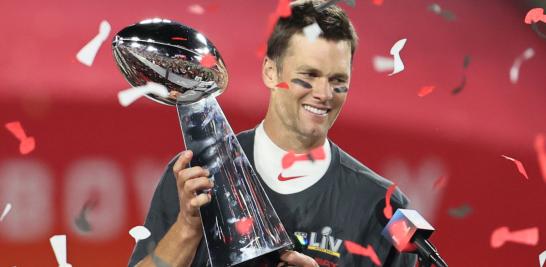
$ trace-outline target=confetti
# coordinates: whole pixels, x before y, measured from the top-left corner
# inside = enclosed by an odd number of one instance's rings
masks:
[[[50,238],[50,243],[53,249],[57,262],[59,265],[59,267],[69,267],[73,266],[71,264],[67,263],[66,240],[66,235],[55,235]]]
[[[390,220],[392,218],[393,212],[392,207],[390,201],[392,194],[394,191],[396,187],[396,184],[391,184],[386,191],[385,204],[385,208],[383,209],[383,213],[385,217],[385,218]]]
[[[253,220],[254,219],[245,217],[235,222],[236,230],[242,236],[250,234],[251,231],[253,226]]]
[[[393,46],[390,51],[390,54],[393,55],[394,59],[394,71],[388,76],[391,76],[400,72],[404,70],[404,65],[400,56],[400,52],[403,48],[407,40],[408,39],[404,38],[396,42]]]
[[[545,23],[546,23],[546,16],[544,13],[544,9],[542,8],[534,8],[530,10],[529,10],[526,15],[524,21],[525,24],[533,24],[538,22],[541,21]]]
[[[533,246],[538,244],[539,235],[539,231],[538,227],[534,227],[521,230],[517,231],[510,232],[509,227],[503,226],[505,227],[500,227],[494,230],[491,236],[490,245],[494,248],[499,248],[504,245],[505,242],[510,241],[516,243],[527,245],[531,245]]]
[[[444,188],[447,184],[448,177],[446,175],[442,175],[435,180],[433,184],[433,189],[440,189]]]
[[[435,88],[435,86],[424,86],[419,89],[418,94],[419,97],[423,97],[433,92]]]
[[[20,122],[18,121],[13,121],[15,122],[10,122],[5,124],[6,129],[9,131],[20,141],[19,148],[20,153],[23,155],[29,154],[31,152],[35,149],[36,143],[34,137],[28,137],[25,132]]]
[[[373,62],[373,66],[375,71],[380,72],[386,72],[393,71],[394,69],[394,61],[391,57],[375,56],[374,55]]]
[[[201,15],[205,13],[205,10],[201,5],[197,4],[193,4],[189,6],[188,6],[187,10],[189,10],[187,11],[193,14],[200,15]]]
[[[512,84],[516,84],[518,80],[520,68],[523,62],[532,58],[535,54],[534,50],[531,48],[527,48],[523,53],[523,54],[516,58],[509,72],[510,80]]]
[[[282,83],[279,83],[275,86],[282,89],[289,89],[289,85],[285,82],[280,82]]]
[[[79,62],[87,66],[91,66],[94,60],[96,55],[100,48],[102,44],[108,37],[110,33],[111,27],[109,23],[104,19],[100,24],[99,33],[88,43],[77,53],[76,57]]]
[[[503,157],[514,162],[516,165],[519,172],[527,179],[528,179],[528,176],[523,165],[520,161],[510,157],[503,155],[501,156]]]
[[[381,6],[383,4],[383,0],[372,0],[372,4],[376,5],[377,6]]]
[[[82,232],[87,233],[89,232],[93,229],[87,219],[87,215],[88,211],[92,209],[96,206],[97,202],[95,199],[86,202],[83,206],[78,217],[75,218],[74,223],[77,229]]]
[[[319,36],[322,32],[322,30],[316,21],[314,23],[307,26],[303,28],[303,32],[307,39],[312,43],[316,41]]]
[[[7,203],[0,217],[0,222],[3,221],[6,216],[10,211],[12,207],[12,204],[11,203]]]
[[[544,251],[539,255],[539,259],[540,267],[543,267],[546,260],[546,250]]]
[[[217,64],[217,60],[216,60],[215,56],[214,56],[209,53],[205,55],[204,55],[200,61],[200,64],[205,67],[210,68],[211,68]]]
[[[436,3],[433,3],[428,6],[428,10],[442,17],[446,20],[449,21],[455,20],[455,16],[452,11],[447,10],[443,10],[441,6],[440,5]]]
[[[461,84],[452,90],[452,94],[454,95],[459,93],[463,90],[466,85],[466,70],[468,67],[471,61],[471,57],[468,55],[467,54],[464,58],[463,63],[463,78]]]
[[[323,147],[322,146],[311,150],[311,152],[310,153],[300,154],[295,154],[295,153],[291,151],[284,155],[282,161],[282,165],[283,169],[286,169],[291,167],[295,162],[300,161],[310,160],[313,162],[316,160],[321,160],[325,159],[325,155]]]
[[[535,138],[534,144],[534,148],[537,154],[539,164],[544,182],[546,182],[546,136],[543,134],[537,134]]]
[[[138,242],[139,240],[143,240],[147,238],[152,234],[150,232],[146,227],[142,226],[136,226],[129,230],[129,234],[135,239],[135,242]]]
[[[378,266],[382,265],[381,264],[381,263],[373,247],[374,246],[369,245],[366,247],[364,247],[356,243],[351,241],[345,240],[344,243],[345,247],[349,253],[364,256],[369,257],[372,262]]]
[[[139,98],[147,94],[154,94],[163,97],[168,97],[169,95],[168,91],[166,87],[157,83],[149,82],[145,85],[131,88],[118,92],[118,98],[119,102],[122,106],[127,107]]]
[[[464,204],[459,207],[452,208],[448,210],[448,214],[453,217],[461,219],[466,217],[472,212],[472,208],[467,204]]]

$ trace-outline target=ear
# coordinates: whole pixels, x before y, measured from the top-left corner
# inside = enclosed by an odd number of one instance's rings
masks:
[[[273,60],[266,56],[264,59],[262,67],[262,78],[265,85],[267,87],[271,90],[273,90],[279,82],[278,79],[276,63]]]

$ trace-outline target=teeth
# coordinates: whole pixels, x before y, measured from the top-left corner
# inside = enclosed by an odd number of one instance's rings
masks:
[[[327,110],[315,108],[308,105],[303,105],[304,109],[305,109],[315,114],[320,115],[325,115],[327,112]]]

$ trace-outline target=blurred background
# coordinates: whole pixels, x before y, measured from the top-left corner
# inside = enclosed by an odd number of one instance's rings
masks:
[[[58,266],[48,239],[54,235],[67,234],[67,261],[74,266],[125,266],[136,241],[127,233],[132,227],[143,224],[152,193],[168,161],[184,148],[175,109],[142,98],[128,107],[121,107],[116,93],[130,87],[115,65],[111,50],[111,38],[121,29],[146,18],[161,17],[181,22],[202,31],[216,46],[226,62],[230,76],[229,88],[218,99],[235,133],[256,126],[265,115],[269,93],[260,79],[261,60],[257,51],[265,41],[268,15],[276,10],[277,0],[79,1],[54,0],[50,1],[2,1],[1,26],[0,101],[0,213],[8,203],[13,206],[0,223],[0,266]],[[541,172],[540,155],[546,156],[546,146],[539,144],[540,136],[546,136],[546,41],[524,21],[527,10],[538,7],[546,8],[546,1],[486,1],[357,0],[355,7],[340,3],[352,19],[360,38],[360,45],[355,56],[352,80],[347,103],[330,133],[332,140],[363,163],[396,183],[412,199],[412,207],[417,209],[438,229],[431,238],[450,266],[539,266],[538,255],[546,249],[546,165]],[[102,20],[107,20],[113,28],[90,68],[75,60],[77,52],[96,36]],[[400,55],[407,69],[393,76],[374,67],[374,57],[392,58],[389,52],[394,43],[403,38],[408,39]],[[517,231],[538,230],[538,241],[509,241],[495,248],[490,245],[492,233],[501,227],[509,227],[508,239],[518,239]],[[19,152],[19,140],[3,125],[19,120],[27,136],[35,137],[35,149],[26,155]],[[521,62],[517,81],[510,79],[509,71],[517,60]],[[521,160],[529,179],[519,173],[516,164],[501,155]],[[537,30],[546,33],[546,23],[536,23]],[[433,86],[434,90],[425,96],[420,88]],[[531,47],[535,56],[525,59],[523,55]]]

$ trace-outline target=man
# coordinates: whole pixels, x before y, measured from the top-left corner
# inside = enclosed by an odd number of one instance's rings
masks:
[[[416,256],[400,254],[380,235],[385,220],[377,210],[385,196],[386,190],[391,183],[373,172],[343,151],[326,137],[346,100],[350,82],[352,61],[357,42],[357,36],[346,14],[339,7],[331,6],[319,12],[315,8],[320,2],[293,3],[291,17],[279,19],[268,42],[267,55],[263,61],[262,77],[271,94],[266,118],[254,129],[241,133],[237,137],[246,155],[256,171],[267,194],[289,234],[294,234],[307,241],[308,247],[302,252],[288,251],[281,254],[279,261],[292,266],[375,266],[370,258],[349,254],[343,245],[343,240],[350,240],[365,246],[371,245],[384,266],[415,266]],[[211,202],[211,195],[195,193],[215,186],[208,180],[209,171],[197,166],[187,168],[192,156],[192,151],[184,151],[170,163],[157,188],[145,224],[152,234],[150,238],[138,242],[130,261],[129,266],[154,266],[154,259],[159,258],[170,266],[205,266],[209,260],[203,238],[199,207]],[[302,154],[317,149],[324,151],[324,158],[311,161],[294,162],[288,166],[283,166],[282,158],[289,151]],[[303,33],[302,29],[316,21],[324,33],[316,40],[310,41]],[[393,194],[392,201],[403,207],[409,202],[399,190]],[[284,88],[281,83],[288,83],[288,89]]]

